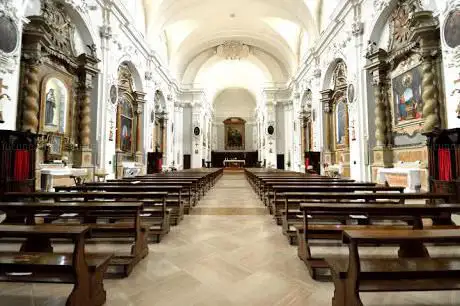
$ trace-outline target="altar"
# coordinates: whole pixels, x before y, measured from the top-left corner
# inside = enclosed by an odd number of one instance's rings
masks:
[[[236,167],[240,168],[245,166],[246,162],[245,160],[241,160],[235,159],[237,160],[225,160],[223,161],[224,167]]]
[[[54,179],[58,177],[66,177],[74,179],[75,184],[81,184],[84,180],[87,175],[87,169],[78,168],[62,167],[52,167],[54,166],[47,167],[46,166],[40,170],[41,176],[41,190],[49,192],[54,192]]]
[[[381,168],[377,170],[377,182],[381,184],[387,182],[391,186],[401,186],[405,187],[405,192],[419,192],[421,187],[421,173],[422,169],[413,167],[396,167],[394,168]]]

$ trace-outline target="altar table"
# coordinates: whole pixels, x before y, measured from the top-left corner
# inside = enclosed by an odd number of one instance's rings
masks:
[[[225,167],[228,167],[230,164],[230,166],[235,165],[238,167],[244,166],[245,164],[245,160],[224,160],[223,163]]]
[[[405,192],[417,192],[420,190],[421,182],[420,178],[422,169],[416,168],[381,168],[377,170],[377,182],[383,184],[386,180],[391,185],[392,183],[396,185],[405,186]]]

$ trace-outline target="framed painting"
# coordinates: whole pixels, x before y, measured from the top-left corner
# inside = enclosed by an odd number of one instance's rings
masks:
[[[121,116],[121,133],[120,142],[121,140],[120,146],[121,150],[125,152],[131,152],[132,150],[132,119],[124,116]]]
[[[346,105],[344,101],[339,101],[336,105],[336,114],[335,112],[336,118],[336,142],[338,146],[345,145],[346,140],[347,124],[347,109]]]
[[[225,129],[225,150],[245,150],[245,120],[238,118],[229,118],[224,121]]]
[[[419,65],[397,76],[392,79],[393,110],[394,118],[394,122],[396,126],[411,124],[413,122],[417,122],[422,119],[423,114],[422,85],[422,75],[421,66]]]
[[[459,46],[460,44],[460,9],[457,9],[450,12],[447,17],[444,26],[444,30],[443,32],[446,45],[451,48],[455,48]]]
[[[60,135],[50,135],[49,140],[49,145],[50,143],[49,150],[49,154],[53,156],[61,156],[62,152],[62,147],[63,137]]]
[[[0,41],[0,50],[2,53],[9,54],[14,53],[17,49],[19,44],[19,40],[20,34],[18,28],[16,24],[10,17],[4,15],[0,17],[0,37],[3,37]]]

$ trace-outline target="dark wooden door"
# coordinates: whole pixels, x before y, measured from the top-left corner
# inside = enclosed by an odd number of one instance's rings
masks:
[[[183,159],[184,170],[185,169],[190,169],[191,167],[191,155],[189,154],[184,154]]]
[[[285,161],[285,155],[283,154],[278,154],[277,157],[277,169],[285,170],[283,169],[285,169],[285,164],[284,159]]]

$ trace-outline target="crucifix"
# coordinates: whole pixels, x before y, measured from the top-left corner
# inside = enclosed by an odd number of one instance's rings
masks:
[[[9,100],[10,100],[10,97],[5,93],[3,93],[3,89],[8,89],[8,86],[4,85],[3,83],[3,79],[0,79],[0,123],[4,123],[3,116],[3,99],[5,98]]]

